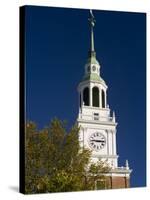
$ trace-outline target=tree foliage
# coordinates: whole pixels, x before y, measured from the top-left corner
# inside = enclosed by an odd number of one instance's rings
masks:
[[[25,130],[25,192],[28,193],[56,192],[74,191],[91,190],[95,189],[95,181],[105,177],[102,174],[108,171],[108,167],[104,162],[99,162],[95,164],[91,164],[90,159],[91,153],[89,150],[80,148],[78,137],[79,128],[75,125],[68,132],[65,123],[57,119],[51,121],[49,126],[41,131],[37,130],[36,124],[32,122],[28,122],[26,125]]]

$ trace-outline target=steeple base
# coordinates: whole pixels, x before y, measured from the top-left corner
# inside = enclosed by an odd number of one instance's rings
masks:
[[[104,188],[102,188],[102,189],[106,188],[104,189],[113,189],[126,188],[130,188],[130,174],[132,170],[128,170],[124,168],[117,168],[113,170],[112,170],[109,172],[105,174],[105,179],[103,180],[97,180],[95,184],[95,190],[100,190],[101,188],[98,186],[101,185],[101,181],[103,181]]]

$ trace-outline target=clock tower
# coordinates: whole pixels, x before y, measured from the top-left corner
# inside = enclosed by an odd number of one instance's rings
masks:
[[[118,156],[116,146],[116,130],[117,124],[114,110],[112,113],[107,102],[107,91],[108,87],[106,83],[101,76],[101,66],[96,57],[96,52],[94,46],[94,33],[95,19],[93,15],[92,10],[90,10],[90,15],[89,19],[90,27],[90,49],[88,53],[88,58],[84,68],[84,75],[82,81],[78,84],[79,102],[79,112],[77,120],[78,125],[80,128],[79,136],[80,146],[83,148],[89,148],[92,152],[91,161],[96,162],[100,160],[106,161],[111,168],[110,172],[106,174],[107,178],[107,182],[108,188],[124,188],[129,187],[130,183],[130,175],[131,171],[129,168],[128,161],[126,161],[125,167],[118,167]]]

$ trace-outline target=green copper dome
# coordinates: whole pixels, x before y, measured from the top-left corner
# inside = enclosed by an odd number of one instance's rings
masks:
[[[99,65],[99,62],[97,60],[95,55],[92,55],[88,57],[87,62],[88,65],[92,64],[96,64]]]
[[[94,73],[91,73],[83,77],[82,81],[86,81],[89,80],[93,81],[97,81],[105,83],[105,82],[98,74]]]

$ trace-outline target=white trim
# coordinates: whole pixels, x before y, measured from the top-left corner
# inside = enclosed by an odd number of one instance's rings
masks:
[[[126,173],[112,173],[102,174],[102,175],[114,177],[125,177],[129,178],[130,177],[130,173],[128,172],[124,172]]]
[[[94,158],[96,158],[109,159],[107,158],[112,159],[116,159],[120,156],[118,155],[108,155],[104,154],[98,155],[93,153],[92,156]]]
[[[79,122],[79,124],[80,126],[85,128],[90,129],[102,130],[106,131],[106,127],[101,127],[101,125],[104,125],[102,124],[97,124],[100,125],[100,128],[99,127],[85,126],[86,125],[82,126],[83,123],[80,124]],[[112,130],[112,128],[116,128],[114,126],[109,129],[108,130],[107,128],[108,132]],[[88,122],[88,124],[89,124],[89,123]]]
[[[86,81],[81,81],[78,85],[77,89],[81,88],[79,87],[84,87],[84,85],[86,85],[90,83],[95,83],[99,85],[101,85],[107,90],[108,87],[105,82],[99,81],[93,80],[95,81],[91,80],[84,80]]]
[[[84,105],[85,108],[92,109],[93,110],[94,109],[98,110],[97,109],[100,111],[109,111],[110,113],[110,109],[108,108],[103,108],[91,106],[88,106]]]
[[[79,123],[92,124],[97,124],[104,125],[117,126],[118,123],[116,123],[109,121],[101,121],[91,120],[77,119],[78,124]]]
[[[115,155],[114,150],[114,142],[113,131],[111,130],[112,143],[112,154]]]
[[[109,148],[109,137],[108,139],[109,135],[108,130],[106,130],[107,138],[107,154],[110,155]]]

